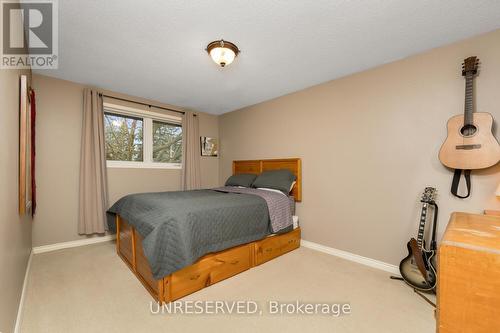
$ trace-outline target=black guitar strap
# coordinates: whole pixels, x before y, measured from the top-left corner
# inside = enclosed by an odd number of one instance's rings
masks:
[[[471,185],[471,181],[470,177],[471,173],[471,170],[467,170],[455,169],[451,189],[451,193],[455,196],[462,199],[468,198],[470,195]],[[467,193],[464,197],[458,194],[458,189],[461,177],[462,172],[463,172],[466,183],[467,189]]]

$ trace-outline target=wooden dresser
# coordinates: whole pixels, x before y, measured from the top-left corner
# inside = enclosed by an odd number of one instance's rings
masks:
[[[453,213],[439,248],[438,253],[437,325],[437,333],[489,333],[500,332],[500,217],[461,213]]]

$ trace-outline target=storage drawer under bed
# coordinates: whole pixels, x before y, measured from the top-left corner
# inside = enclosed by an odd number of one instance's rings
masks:
[[[169,288],[164,291],[168,294],[165,298],[167,300],[175,300],[202,289],[208,286],[240,273],[252,267],[252,247],[249,243],[244,245],[239,246],[213,254],[210,254],[205,256],[192,265],[173,273],[167,279]]]
[[[294,230],[285,234],[277,235],[270,236],[262,240],[255,242],[255,264],[259,265],[297,248],[300,247],[300,227]]]
[[[125,221],[117,216],[117,227],[118,233],[117,250],[120,255],[145,286],[154,298],[161,302],[168,302],[176,300],[218,282],[275,258],[285,253],[300,247],[300,227],[285,234],[270,236],[262,240],[249,243],[204,256],[195,263],[159,280],[154,279],[149,263],[143,252],[142,245],[142,237]]]

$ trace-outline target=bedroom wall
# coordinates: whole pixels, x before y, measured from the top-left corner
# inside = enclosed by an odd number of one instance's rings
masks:
[[[33,233],[33,246],[38,246],[86,238],[77,234],[78,194],[83,94],[84,85],[41,75],[33,75],[33,81],[37,96],[38,125],[37,123],[38,212],[35,217]],[[140,192],[178,190],[180,186],[180,170],[166,169],[134,169],[108,168],[109,200],[111,204],[126,194]],[[218,185],[218,158],[203,157],[201,161],[203,187],[212,187]],[[218,122],[216,116],[200,113],[200,135],[218,137]]]
[[[463,111],[464,81],[460,74],[460,67],[465,56],[476,55],[480,58],[482,70],[477,80],[477,110],[489,112],[500,122],[500,30],[494,32],[323,84],[236,111],[222,115],[219,124],[221,135],[221,183],[231,174],[231,161],[237,159],[301,157],[303,161],[303,201],[297,208],[303,230],[303,239],[397,265],[406,252],[405,244],[416,232],[420,210],[419,197],[425,186],[432,185],[439,189],[439,238],[445,229],[450,213],[454,211],[482,212],[486,208],[500,210],[500,201],[493,195],[500,180],[500,164],[488,170],[472,172],[473,193],[469,199],[461,200],[449,194],[452,172],[441,165],[437,157],[439,149],[446,136],[445,126],[448,118]],[[498,125],[494,133],[499,134]]]
[[[19,217],[18,210],[18,204],[19,128],[19,78],[21,74],[30,75],[29,70],[0,69],[0,131],[2,138],[0,142],[0,296],[0,332],[13,332],[24,279],[32,243],[32,223],[30,215]]]

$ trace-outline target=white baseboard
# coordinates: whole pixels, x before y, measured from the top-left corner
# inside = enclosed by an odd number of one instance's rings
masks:
[[[399,276],[400,274],[398,266],[390,264],[377,260],[365,257],[345,251],[329,247],[319,244],[305,240],[301,240],[301,246],[318,251],[335,256],[348,260],[371,267],[379,269],[390,273]]]
[[[116,235],[104,235],[106,236],[93,237],[84,239],[53,244],[35,247],[33,247],[33,253],[36,254],[49,252],[64,249],[82,246],[111,241],[116,239]]]
[[[22,319],[24,304],[25,299],[26,295],[27,284],[28,284],[31,265],[33,255],[33,251],[30,251],[30,253],[28,261],[26,268],[21,295],[19,303],[17,315],[14,329],[14,333],[16,333],[20,332],[20,327]]]

